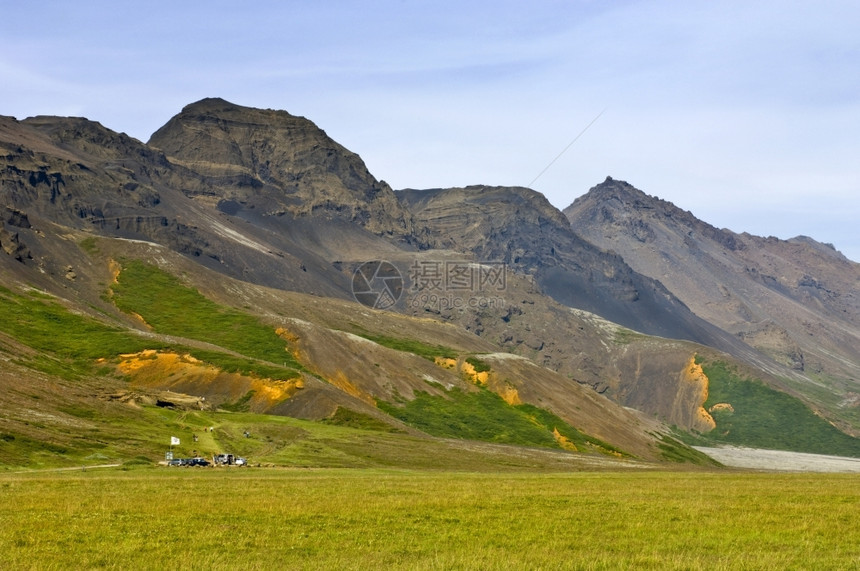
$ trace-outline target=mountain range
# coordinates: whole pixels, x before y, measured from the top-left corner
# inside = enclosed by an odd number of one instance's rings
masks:
[[[372,462],[393,462],[407,446],[437,446],[449,440],[549,448],[565,454],[657,461],[707,462],[687,444],[725,443],[860,456],[860,265],[808,237],[780,240],[723,231],[624,182],[607,178],[561,212],[531,188],[486,186],[396,191],[370,173],[359,156],[334,141],[310,121],[281,111],[247,108],[219,99],[205,99],[187,106],[144,143],[80,117],[0,118],[0,285],[3,318],[0,323],[0,462],[11,466],[77,462],[94,455],[155,457],[162,448],[146,439],[128,445],[120,426],[138,426],[152,410],[183,411],[168,428],[188,430],[186,417],[229,425],[235,415],[256,413],[253,422],[285,417],[309,421],[298,434],[281,440],[205,440],[200,449],[247,446],[250,453],[277,462],[320,427],[338,424],[364,439],[382,431],[393,443]],[[366,465],[367,453],[345,443],[352,436],[325,444],[342,465]]]

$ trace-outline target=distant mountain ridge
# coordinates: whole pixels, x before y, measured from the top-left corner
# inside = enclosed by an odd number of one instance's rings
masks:
[[[637,273],[619,256],[598,248],[578,235],[564,215],[549,203],[543,195],[527,188],[474,186],[465,188],[397,191],[418,221],[428,226],[433,247],[469,251],[478,259],[502,261],[519,271],[533,275],[543,291],[560,303],[595,313],[615,322],[648,334],[714,344],[718,333],[694,316],[658,281]]]
[[[359,156],[333,141],[311,121],[280,111],[246,108],[217,98],[191,103],[143,143],[83,118],[38,117],[22,120],[0,116],[1,279],[14,292],[35,286],[75,309],[146,336],[156,335],[144,316],[121,311],[111,299],[112,285],[135,260],[175,277],[201,295],[234,310],[249,311],[274,329],[303,368],[305,391],[284,390],[285,400],[259,409],[319,420],[344,407],[393,423],[373,403],[409,401],[423,392],[440,397],[453,388],[472,392],[478,384],[501,396],[510,405],[542,406],[613,445],[650,459],[659,457],[660,422],[703,433],[713,429],[714,420],[705,408],[709,383],[698,363],[725,361],[737,371],[800,398],[848,432],[860,428],[857,342],[857,266],[826,246],[802,237],[785,242],[722,231],[625,183],[608,179],[561,213],[536,191],[519,187],[487,187],[395,191],[369,172]],[[408,288],[410,266],[503,264],[507,274],[499,304],[451,305],[410,303],[407,290],[390,312],[358,305],[351,292],[354,270],[368,260],[386,260],[401,270]],[[212,403],[226,398],[224,385],[201,387],[201,376],[185,377],[169,387],[205,394]],[[222,373],[219,383],[250,383]]]

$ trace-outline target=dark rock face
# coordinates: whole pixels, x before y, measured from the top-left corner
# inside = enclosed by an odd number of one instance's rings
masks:
[[[4,228],[0,228],[0,249],[7,254],[19,262],[23,262],[27,259],[32,258],[29,248],[20,241],[18,233],[14,233],[10,232]]]
[[[399,191],[398,196],[413,213],[416,222],[426,225],[430,232],[430,242],[433,247],[468,252],[483,261],[503,261],[516,271],[532,275],[542,291],[564,305],[589,311],[615,322],[645,333],[712,344],[733,342],[693,314],[658,281],[637,273],[618,255],[598,248],[577,235],[564,215],[537,192],[525,188],[472,186],[465,188]]]
[[[174,163],[195,174],[194,183],[182,189],[189,195],[214,195],[228,202],[233,215],[244,209],[259,208],[271,215],[326,216],[356,223],[375,233],[406,239],[412,239],[413,230],[409,214],[399,203],[390,187],[374,178],[359,157],[332,140],[309,120],[281,111],[253,109],[238,106],[220,99],[205,99],[186,107],[150,138],[149,145],[163,150]]]
[[[156,242],[193,258],[209,268],[253,283],[348,298],[348,278],[331,263],[394,242],[409,248],[422,244],[409,215],[386,184],[371,177],[360,158],[337,144],[307,120],[281,112],[244,108],[219,100],[206,100],[189,106],[155,134],[152,141],[178,155],[169,157],[161,150],[105,128],[98,123],[78,118],[38,117],[22,121],[0,116],[0,189],[6,210],[101,234]],[[14,214],[7,215],[11,225],[27,220]]]
[[[6,207],[6,217],[5,221],[8,225],[27,229],[31,227],[28,216],[23,212],[13,208]]]

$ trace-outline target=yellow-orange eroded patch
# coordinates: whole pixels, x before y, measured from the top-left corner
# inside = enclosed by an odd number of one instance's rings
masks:
[[[572,442],[566,437],[559,433],[556,427],[553,430],[553,435],[556,441],[559,445],[563,449],[575,452],[578,452],[578,449],[573,442]]]
[[[489,371],[477,372],[474,366],[470,363],[464,360],[460,366],[461,372],[474,383],[486,386],[490,376]]]
[[[681,378],[684,382],[701,386],[702,394],[700,404],[696,411],[696,415],[700,423],[707,425],[712,429],[717,426],[713,418],[703,406],[708,397],[708,392],[709,380],[701,366],[695,362],[695,355],[691,357],[682,373]]]
[[[507,403],[512,406],[522,404],[522,401],[519,396],[518,390],[514,387],[509,385],[506,385],[495,391]]]
[[[136,353],[120,355],[119,370],[130,376],[133,384],[142,385],[155,388],[174,389],[190,394],[218,396],[229,401],[239,397],[250,391],[255,393],[248,403],[251,410],[260,412],[292,396],[305,386],[301,378],[281,379],[262,378],[236,373],[228,373],[217,367],[203,362],[190,355],[166,351],[158,351],[150,349]]]
[[[332,378],[328,379],[331,384],[350,395],[360,399],[376,407],[375,399],[368,393],[364,391],[359,387],[348,379],[344,372],[338,370]]]

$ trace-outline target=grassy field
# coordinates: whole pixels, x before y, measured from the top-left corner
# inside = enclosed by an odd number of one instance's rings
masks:
[[[849,569],[860,566],[859,476],[839,475],[788,475],[694,472],[499,474],[435,471],[143,468],[135,470],[7,474],[0,476],[0,547],[4,569],[78,568],[337,569]]]

